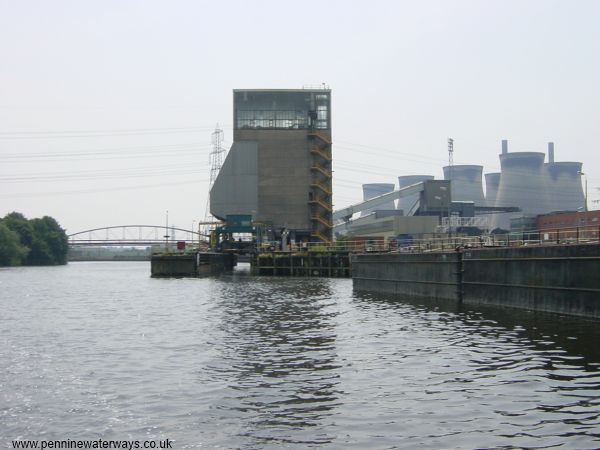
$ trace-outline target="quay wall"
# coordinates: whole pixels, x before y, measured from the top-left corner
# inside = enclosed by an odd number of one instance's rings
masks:
[[[587,244],[585,245],[555,245],[473,250],[467,250],[462,253],[463,272],[462,299],[465,303],[509,306],[538,311],[542,311],[600,318],[600,245]]]
[[[523,247],[467,249],[457,252],[413,254],[364,254],[354,256],[352,263],[354,289],[359,290],[456,301],[468,304],[481,304],[513,307],[531,310],[600,318],[600,245],[594,244],[576,245],[550,245]]]
[[[175,253],[159,254],[152,255],[151,260],[151,277],[191,277],[211,275],[220,273],[224,271],[232,270],[236,263],[236,254],[216,253],[196,252],[179,254]]]
[[[411,254],[394,253],[380,254],[365,254],[355,255],[352,261],[352,276],[355,289],[361,290],[420,297],[430,297],[449,300],[458,300],[460,285],[460,274],[458,270],[460,254],[454,251],[453,253],[433,253]]]

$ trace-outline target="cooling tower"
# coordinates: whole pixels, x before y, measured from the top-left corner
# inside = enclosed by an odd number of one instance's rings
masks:
[[[398,176],[399,186],[400,189],[414,184],[428,180],[433,180],[435,176],[427,175],[409,175],[405,176]],[[410,196],[401,198],[398,201],[398,209],[403,210],[403,214],[408,215],[412,212],[416,204],[419,199],[420,194],[417,193]]]
[[[395,185],[390,183],[372,183],[368,184],[363,184],[363,201],[394,191]],[[375,209],[380,210],[395,210],[395,205],[393,200],[387,203],[380,205],[373,209],[366,210],[361,212],[360,216],[362,217],[372,213]]]
[[[521,215],[535,215],[548,212],[547,204],[546,179],[544,168],[544,153],[534,152],[515,152],[500,155],[501,173],[500,181],[496,198],[496,206],[508,207],[513,206],[521,208]]]
[[[498,172],[494,173],[489,173],[485,174],[486,188],[486,205],[490,207],[496,206],[496,199],[499,186],[501,173]]]
[[[553,211],[574,211],[585,207],[585,197],[582,186],[580,173],[582,168],[582,162],[550,162],[543,165],[545,170],[548,196],[548,212]]]
[[[482,179],[482,173],[483,167],[479,165],[455,165],[453,166],[447,166],[443,167],[444,177],[445,180],[451,180],[451,197],[452,201],[473,201],[477,207],[485,205],[485,200],[483,192]]]

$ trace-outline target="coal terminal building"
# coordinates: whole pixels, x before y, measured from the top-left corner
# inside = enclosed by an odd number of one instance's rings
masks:
[[[222,221],[229,215],[249,215],[254,222],[262,224],[268,232],[272,240],[279,240],[285,234],[293,242],[328,242],[332,240],[332,176],[331,91],[326,89],[233,90],[234,141],[210,192],[210,213]]]

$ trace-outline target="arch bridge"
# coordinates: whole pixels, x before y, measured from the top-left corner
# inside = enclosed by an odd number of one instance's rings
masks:
[[[207,235],[192,230],[188,230],[172,226],[146,225],[117,225],[85,230],[70,234],[68,234],[68,242],[69,246],[139,246],[168,245],[173,244],[179,241],[183,241],[187,244],[199,243],[202,238],[207,238]]]

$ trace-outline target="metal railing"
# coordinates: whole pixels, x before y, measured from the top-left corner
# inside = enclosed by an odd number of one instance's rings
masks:
[[[600,244],[600,226],[596,227],[581,227],[566,229],[544,230],[530,230],[500,234],[493,234],[478,236],[437,236],[424,239],[402,238],[401,239],[376,237],[351,240],[341,239],[328,243],[319,243],[315,242],[290,244],[286,248],[286,252],[338,252],[361,253],[375,252],[408,253],[418,253],[451,251],[469,248],[502,247],[513,247],[543,245]],[[258,252],[281,251],[281,244],[277,242],[264,242],[258,246]]]
[[[487,247],[513,247],[543,245],[593,244],[600,244],[600,226],[596,227],[579,227],[564,229],[554,229],[514,231],[504,234],[491,234],[479,236],[448,236],[424,239],[416,239],[394,240],[388,241],[388,251],[399,252],[417,252],[448,251],[453,249]]]

